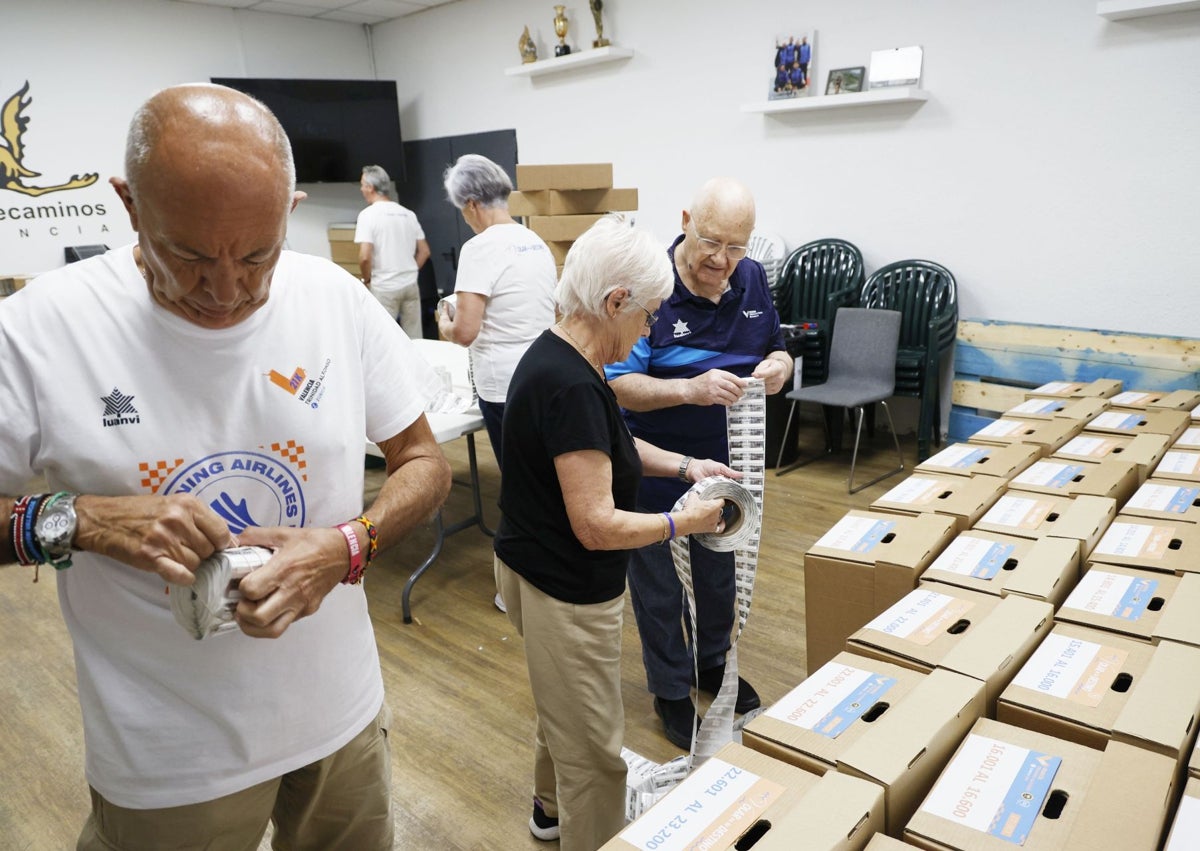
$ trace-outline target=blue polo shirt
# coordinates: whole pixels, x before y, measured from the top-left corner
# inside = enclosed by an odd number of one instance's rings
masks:
[[[746,378],[770,352],[786,350],[779,320],[762,265],[748,258],[739,262],[719,303],[691,294],[675,271],[674,290],[661,304],[658,321],[634,347],[628,359],[605,367],[609,381],[632,372],[664,379],[690,378],[716,368]],[[631,434],[664,449],[698,457],[728,462],[726,407],[682,405],[650,411],[624,411]],[[647,510],[669,510],[690,485],[673,478],[647,477],[642,480],[638,501]],[[668,250],[674,270],[674,251],[684,237],[679,236]]]

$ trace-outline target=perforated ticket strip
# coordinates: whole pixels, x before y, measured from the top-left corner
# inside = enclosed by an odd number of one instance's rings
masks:
[[[737,625],[726,660],[723,682],[693,738],[690,754],[657,766],[625,748],[622,753],[628,766],[626,819],[634,820],[681,781],[695,765],[701,764],[735,737],[734,713],[738,688],[737,644],[748,620],[756,574],[761,530],[765,459],[765,387],[760,379],[750,379],[740,400],[726,410],[730,460],[729,466],[743,475],[739,482],[718,475],[697,482],[676,503],[673,510],[679,510],[692,493],[702,499],[726,499],[737,509],[721,534],[707,533],[690,536],[709,550],[734,553]],[[673,561],[682,586],[693,636],[697,634],[696,606],[688,535],[674,539],[671,544]],[[698,643],[693,640],[694,675],[698,678]]]

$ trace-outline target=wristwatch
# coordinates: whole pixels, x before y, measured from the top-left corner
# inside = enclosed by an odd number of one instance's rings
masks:
[[[75,506],[76,494],[64,493],[53,496],[40,513],[34,530],[39,546],[51,563],[65,562],[64,566],[68,567],[77,525]]]

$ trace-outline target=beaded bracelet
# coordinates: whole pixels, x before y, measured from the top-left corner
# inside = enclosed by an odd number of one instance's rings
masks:
[[[346,540],[349,554],[349,568],[341,583],[346,584],[357,584],[361,581],[364,570],[364,565],[360,546],[357,534],[349,523],[343,523],[336,527]]]

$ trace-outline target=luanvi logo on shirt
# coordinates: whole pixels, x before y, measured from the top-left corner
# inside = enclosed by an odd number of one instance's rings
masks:
[[[749,310],[743,310],[743,315],[748,319],[752,319],[757,318],[763,314],[760,310],[751,309]]]
[[[134,397],[122,394],[115,386],[110,395],[101,397],[105,405],[102,417],[102,423],[104,427],[110,427],[140,423],[140,417],[139,413],[132,403]]]
[[[323,383],[331,363],[331,358],[326,358],[317,377],[311,379],[307,377],[307,373],[303,367],[297,365],[290,377],[273,369],[266,375],[270,382],[286,391],[314,409],[318,407],[325,390]]]
[[[676,321],[673,327],[673,334],[674,338],[678,338],[689,335],[692,332],[686,322],[681,319]]]

